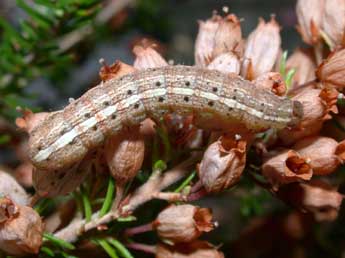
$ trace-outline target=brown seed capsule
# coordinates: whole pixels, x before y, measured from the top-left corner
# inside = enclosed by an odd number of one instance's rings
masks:
[[[38,196],[45,197],[54,197],[60,195],[65,195],[75,190],[85,179],[91,170],[92,164],[90,160],[85,160],[80,163],[75,165],[70,168],[66,169],[52,171],[48,171],[42,170],[37,169],[33,171],[33,185],[35,189]]]
[[[30,203],[30,197],[26,192],[21,185],[19,185],[17,181],[9,174],[5,172],[0,170],[0,195],[6,196],[10,199],[14,201],[16,203],[22,205],[26,205]]]
[[[150,47],[145,48],[140,46],[135,46],[133,50],[134,54],[135,54],[136,58],[134,62],[134,67],[139,70],[151,68],[167,66],[168,64],[166,61],[157,51]]]
[[[296,72],[292,78],[291,89],[295,88],[296,86],[301,85],[314,79],[315,79],[315,74],[316,66],[315,62],[312,57],[313,55],[312,51],[309,49],[305,49],[299,48],[294,51],[292,55],[287,59],[286,66],[287,71],[291,69],[295,69]]]
[[[286,91],[286,85],[283,78],[281,74],[277,72],[268,72],[258,76],[253,82],[257,88],[265,89],[270,91],[279,96],[281,96],[285,95]]]
[[[314,216],[316,220],[321,221],[331,221],[336,219],[343,199],[342,195],[332,188],[332,186],[327,183],[323,181],[318,180],[314,180],[307,183],[296,183],[290,184],[280,188],[277,194],[278,197],[290,205],[295,207],[303,211],[311,212]]]
[[[270,22],[266,23],[263,19],[260,19],[257,28],[252,32],[250,34],[246,42],[244,54],[244,60],[241,73],[246,79],[252,80],[256,78],[263,73],[270,72],[273,68],[279,54],[280,46],[281,44],[280,29],[279,25],[273,17],[272,17]]]
[[[131,132],[124,132],[120,134],[114,136],[110,138],[106,141],[105,148],[105,155],[111,174],[115,179],[117,183],[122,185],[126,183],[133,178],[134,178],[141,167],[144,159],[145,150],[145,146],[144,139],[139,130],[139,126],[131,130]]]
[[[226,52],[228,53],[221,54],[214,59],[207,67],[208,69],[213,70],[217,70],[219,71],[227,74],[232,73],[239,74],[240,70],[240,62],[238,58],[235,54],[231,52]]]
[[[306,159],[302,157],[296,152],[292,150],[284,149],[276,154],[270,153],[273,157],[270,158],[263,163],[262,168],[262,173],[273,186],[278,186],[302,180],[310,180],[312,176],[312,170]]]
[[[17,205],[18,211],[14,216],[10,218],[6,221],[0,224],[0,248],[7,253],[13,255],[22,255],[26,254],[31,253],[37,254],[42,243],[43,224],[39,215],[31,207]]]
[[[214,224],[212,222],[212,215],[210,210],[206,208],[199,208],[199,207],[187,204],[182,205],[172,205],[160,212],[157,218],[153,223],[153,227],[157,230],[157,234],[158,234],[160,238],[169,240],[175,243],[185,242],[189,242],[196,239],[204,232],[209,232],[214,228]]]
[[[343,50],[336,51],[329,55],[327,59],[323,61],[323,62],[318,68],[316,72],[316,75],[319,80],[327,87],[333,88],[342,89],[345,87],[345,49],[341,49]]]
[[[30,110],[29,109],[25,109],[23,112],[23,117],[21,117],[17,118],[15,122],[18,127],[24,130],[28,133],[30,133],[36,126],[42,122],[49,113],[48,112],[44,112],[34,113]]]
[[[197,240],[186,244],[182,243],[177,245],[171,246],[165,244],[159,243],[156,248],[156,258],[224,258],[224,254],[222,252],[218,251],[216,247],[205,241]]]
[[[115,79],[123,76],[127,74],[133,73],[135,70],[135,68],[134,67],[124,63],[120,61],[117,61],[110,66],[106,65],[106,64],[101,67],[99,74],[102,81],[106,81],[111,79]]]
[[[206,67],[213,59],[222,54],[230,52],[234,52],[238,56],[242,56],[243,48],[243,43],[241,30],[240,23],[238,19],[234,14],[230,14],[225,17],[224,18],[218,15],[214,14],[211,18],[205,21],[199,21],[199,31],[196,39],[195,46],[195,59],[196,65],[202,67]]]
[[[245,167],[246,159],[246,141],[242,140],[237,140],[232,137],[222,137],[208,147],[200,164],[198,169],[199,177],[203,185],[208,192],[216,193],[236,184],[239,180]]]
[[[290,145],[307,136],[310,136],[318,134],[322,127],[323,122],[331,118],[329,112],[337,113],[337,109],[336,104],[338,93],[335,89],[325,89],[321,90],[310,87],[302,88],[299,93],[291,99],[301,102],[303,106],[303,116],[300,122],[296,127],[292,128],[286,128],[279,132],[279,137],[285,145]]]
[[[296,6],[296,12],[298,20],[298,26],[297,28],[302,37],[303,41],[308,44],[312,45],[318,42],[320,38],[320,30],[322,19],[324,12],[324,0],[298,0]]]
[[[345,147],[345,142],[338,143],[334,139],[327,137],[317,136],[315,137],[309,137],[301,140],[296,143],[293,147],[299,154],[310,161],[309,164],[313,170],[313,174],[318,175],[326,175],[334,172],[343,161],[345,157],[343,151]]]
[[[345,14],[344,16],[345,10],[345,0],[326,0],[324,3],[324,9],[322,23],[322,28],[329,40],[331,45],[331,49],[338,47],[344,46],[345,34]]]

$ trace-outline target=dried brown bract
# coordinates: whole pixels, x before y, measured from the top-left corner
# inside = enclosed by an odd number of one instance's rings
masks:
[[[6,197],[1,197],[0,195],[0,226],[3,222],[4,223],[15,216],[19,213],[19,209],[17,205],[10,199]]]
[[[180,244],[173,246],[174,247],[164,244],[158,244],[156,248],[156,258],[224,258],[224,254],[215,247],[209,243],[205,241],[197,241],[199,240],[184,244]]]
[[[263,19],[260,19],[257,28],[252,32],[250,34],[246,42],[244,54],[244,59],[241,74],[246,78],[250,80],[256,79],[260,75],[267,72],[270,72],[273,68],[279,54],[281,42],[280,31],[280,27],[273,16],[270,21],[266,23]]]
[[[308,44],[312,45],[316,43],[320,40],[320,31],[322,20],[324,13],[324,3],[329,0],[298,0],[296,7],[296,12],[298,20],[298,26],[297,28],[302,37],[303,41]]]
[[[285,95],[286,91],[286,85],[283,78],[281,74],[277,72],[268,72],[258,76],[253,82],[257,88],[260,88],[268,90],[279,96],[281,96]]]
[[[182,205],[172,205],[160,212],[157,218],[153,223],[153,227],[157,230],[157,234],[158,234],[160,238],[169,240],[175,243],[185,242],[189,242],[196,239],[204,232],[209,232],[214,228],[214,224],[212,222],[212,215],[210,210],[206,208],[202,208],[187,204]]]
[[[23,112],[23,117],[21,117],[17,118],[15,122],[18,127],[24,130],[28,133],[32,132],[33,129],[44,120],[49,113],[48,112],[44,112],[34,113],[30,110],[29,109],[25,109]]]
[[[124,63],[120,61],[116,61],[116,62],[109,66],[105,64],[104,64],[100,70],[99,75],[102,81],[107,81],[107,80],[119,78],[127,74],[129,74],[135,71],[135,69],[134,67]]]
[[[312,176],[312,171],[311,167],[308,163],[308,161],[296,152],[292,150],[286,149],[281,151],[276,154],[272,154],[273,156],[263,163],[262,168],[262,173],[272,185],[276,187],[281,185],[303,180],[310,180]]]
[[[168,64],[166,61],[157,51],[150,47],[145,48],[140,46],[135,46],[133,50],[134,55],[135,54],[136,58],[134,62],[134,67],[139,70],[151,68],[167,66]]]
[[[321,221],[331,221],[337,218],[339,209],[343,199],[343,196],[335,190],[334,190],[332,186],[327,183],[323,181],[318,180],[314,180],[307,183],[296,183],[281,187],[277,193],[277,196],[289,204],[303,211],[311,212],[314,216],[316,220]]]
[[[198,169],[199,177],[203,185],[208,192],[216,193],[236,184],[239,180],[245,167],[246,161],[246,141],[242,140],[237,140],[232,137],[222,137],[210,145],[205,152]]]
[[[240,72],[240,67],[241,65],[239,60],[237,56],[232,52],[227,52],[216,57],[207,67],[208,69],[213,70],[217,70],[224,73],[228,74],[232,73],[239,74]]]
[[[318,68],[316,72],[316,75],[319,80],[324,84],[324,86],[332,88],[340,89],[342,90],[345,86],[345,49],[341,49],[343,50],[336,51],[329,55],[327,59],[323,61],[323,62]]]
[[[25,205],[29,204],[30,200],[29,201],[30,197],[26,192],[21,185],[19,185],[17,181],[9,174],[5,172],[0,170],[0,196],[6,196],[12,200],[16,203],[21,205]]]
[[[17,206],[18,211],[14,215],[4,222],[0,223],[0,248],[7,253],[13,255],[22,255],[30,253],[34,253],[35,254],[39,252],[39,249],[42,243],[43,224],[39,215],[32,208],[25,206],[21,206]]]
[[[303,139],[297,142],[293,147],[298,153],[306,159],[310,161],[309,164],[313,170],[313,174],[318,175],[324,175],[329,174],[333,172],[337,169],[339,165],[343,163],[345,157],[344,154],[345,142],[338,143],[334,139],[327,137],[317,136]]]

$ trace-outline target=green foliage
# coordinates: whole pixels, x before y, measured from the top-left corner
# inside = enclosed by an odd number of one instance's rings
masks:
[[[114,196],[115,186],[115,180],[110,176],[109,178],[107,192],[106,191],[106,196],[101,209],[100,212],[99,216],[102,217],[109,211],[112,205],[113,200]]]

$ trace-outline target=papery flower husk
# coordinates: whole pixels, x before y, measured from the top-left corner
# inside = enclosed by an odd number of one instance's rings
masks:
[[[271,184],[275,187],[279,187],[280,185],[287,184],[303,180],[310,180],[312,176],[313,172],[310,165],[308,164],[307,160],[300,155],[294,150],[284,149],[275,154],[271,153],[272,157],[268,159],[263,163],[262,168],[262,173]]]
[[[336,219],[343,199],[343,196],[339,193],[330,185],[324,181],[318,180],[314,180],[306,183],[296,183],[290,184],[280,188],[278,192],[276,193],[278,197],[290,205],[294,207],[303,211],[312,213],[317,221],[332,221]]]
[[[218,251],[216,247],[205,241],[198,240],[188,243],[183,243],[171,246],[165,244],[159,243],[156,248],[156,258],[225,258],[224,254],[222,252]]]
[[[110,170],[111,175],[113,176],[117,183],[123,185],[136,176],[142,165],[144,159],[145,149],[145,144],[143,135],[141,135],[139,127],[135,127],[129,131],[118,134],[111,137],[106,141],[104,150],[107,163]]]
[[[292,97],[292,100],[301,102],[303,106],[303,116],[301,120],[298,125],[293,128],[286,128],[280,131],[278,134],[284,145],[290,145],[305,137],[315,135],[319,133],[322,127],[323,122],[331,118],[330,112],[337,113],[338,111],[336,104],[338,93],[335,89],[316,89],[312,87],[305,87],[300,90],[296,96]]]
[[[0,224],[0,249],[4,250],[7,253],[13,255],[24,255],[30,253],[37,254],[42,244],[43,224],[41,219],[39,215],[32,208],[25,206],[18,206],[18,212],[15,216]]]
[[[238,75],[240,72],[240,67],[241,65],[239,60],[237,56],[232,52],[228,52],[218,55],[207,67],[207,69],[212,70],[217,70],[223,73],[228,74],[233,73]]]
[[[0,225],[5,222],[11,219],[19,213],[19,209],[17,205],[10,199],[6,197],[1,197],[0,195]]]
[[[226,53],[231,52],[235,53],[238,57],[242,57],[243,47],[242,33],[241,31],[240,22],[234,14],[230,14],[224,17],[214,14],[211,18],[205,21],[199,21],[199,29],[195,44],[195,60],[196,66],[205,67],[213,61],[216,58],[221,55]]]
[[[15,170],[14,174],[17,181],[23,186],[27,188],[32,187],[32,178],[33,166],[31,162],[27,161],[19,165]]]
[[[324,60],[318,68],[316,72],[316,75],[319,80],[325,87],[334,88],[341,90],[345,87],[345,49],[341,49],[343,50],[336,51],[332,53],[328,56],[326,60]]]
[[[345,10],[345,1],[341,0],[325,0],[324,5],[324,10],[322,20],[322,28],[328,38],[331,42],[331,48],[334,49],[340,46],[344,46],[345,41],[345,14],[344,16]]]
[[[163,67],[169,65],[166,61],[157,51],[150,47],[135,46],[133,49],[133,53],[135,54],[136,58],[134,62],[134,67],[139,70],[142,70],[150,68]]]
[[[153,226],[156,230],[159,237],[163,239],[166,239],[174,243],[189,242],[196,239],[204,232],[209,232],[214,228],[214,224],[212,222],[212,214],[210,210],[206,208],[202,208],[188,204],[181,205],[172,205],[160,212],[158,216],[154,222],[153,221]]]
[[[210,145],[205,152],[202,160],[198,168],[199,177],[207,192],[217,193],[234,185],[239,181],[246,164],[246,141],[242,140],[237,140],[232,137],[220,137],[218,140]]]
[[[244,59],[241,73],[244,78],[251,80],[256,79],[260,75],[264,73],[272,71],[273,68],[279,54],[281,42],[280,31],[279,25],[273,16],[270,21],[266,23],[263,19],[260,19],[257,28],[252,32],[250,34],[246,42],[244,54]]]
[[[132,66],[117,60],[116,62],[109,66],[107,65],[103,65],[100,70],[99,75],[102,81],[107,81],[112,79],[116,79],[128,74],[133,73],[136,69]]]
[[[194,119],[193,115],[190,115],[184,116],[177,113],[171,113],[164,116],[164,119],[167,129],[168,132],[171,137],[171,142],[179,146],[183,146],[188,147],[187,144],[192,142],[195,137],[199,137],[196,134],[198,129],[193,125],[193,121]]]
[[[296,11],[298,22],[297,29],[301,35],[304,42],[308,44],[313,45],[317,43],[320,39],[320,31],[322,20],[324,13],[324,0],[298,0],[296,6]]]
[[[36,191],[36,195],[43,197],[53,197],[61,195],[65,195],[75,190],[85,179],[92,170],[92,162],[86,158],[80,163],[73,165],[72,167],[59,170],[55,170],[49,171],[38,169],[34,169],[33,174],[33,185]]]
[[[20,205],[26,205],[30,203],[30,197],[21,185],[9,174],[5,172],[0,170],[0,196],[6,196],[10,199],[16,203]]]
[[[42,112],[34,113],[29,109],[25,109],[23,112],[23,117],[18,117],[15,122],[18,127],[29,133],[46,118],[49,113],[47,112]]]
[[[286,70],[288,71],[292,69],[295,69],[295,73],[293,77],[292,76],[291,87],[290,89],[294,89],[296,86],[301,85],[314,79],[315,79],[315,75],[316,65],[315,61],[313,59],[313,54],[311,50],[312,49],[307,49],[297,48],[287,60],[286,65]]]
[[[296,151],[302,156],[310,161],[309,163],[312,169],[314,175],[326,175],[331,173],[335,171],[344,160],[345,156],[344,149],[345,151],[345,142],[339,143],[333,139],[328,137],[317,136],[315,137],[309,137],[301,140],[296,143],[292,148]]]
[[[270,91],[279,96],[281,96],[285,95],[286,91],[286,85],[283,78],[281,74],[277,72],[268,72],[258,76],[253,82],[257,88],[264,89]]]

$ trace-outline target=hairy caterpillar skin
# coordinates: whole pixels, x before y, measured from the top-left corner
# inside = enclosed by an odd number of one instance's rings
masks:
[[[156,119],[168,112],[176,112],[182,114],[193,114],[197,125],[202,128],[217,130],[225,130],[235,123],[244,124],[249,130],[258,131],[269,128],[275,128],[280,129],[296,123],[302,115],[302,103],[279,97],[268,91],[258,89],[251,83],[237,76],[235,77],[229,76],[217,71],[187,66],[167,66],[139,71],[124,76],[120,78],[107,81],[93,88],[67,106],[63,110],[51,113],[45,120],[34,129],[30,136],[29,143],[29,154],[33,163],[37,168],[46,169],[59,169],[67,167],[79,161],[91,150],[101,145],[106,137],[116,134],[122,129],[139,123],[147,117]]]

